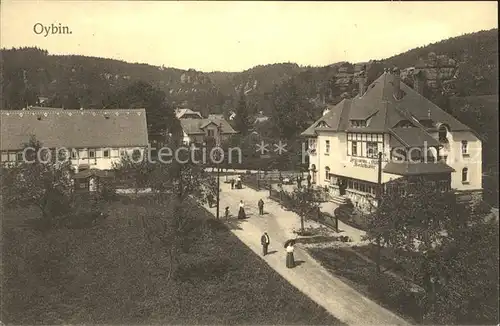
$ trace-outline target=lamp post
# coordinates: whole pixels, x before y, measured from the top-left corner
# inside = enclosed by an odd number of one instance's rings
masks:
[[[382,197],[383,192],[382,181],[382,152],[378,152],[378,180],[377,187],[378,185],[377,196],[377,211],[378,217],[380,220],[380,215],[379,215]],[[377,258],[376,265],[378,276],[380,273],[380,267],[381,251],[380,236],[378,236],[377,239]]]
[[[220,217],[220,164],[221,163],[217,162],[217,185],[216,202],[216,210],[217,210],[216,214],[216,218],[219,219]],[[219,154],[220,155],[221,135],[221,124],[217,126],[217,135],[216,144],[218,148],[218,160],[220,160]]]

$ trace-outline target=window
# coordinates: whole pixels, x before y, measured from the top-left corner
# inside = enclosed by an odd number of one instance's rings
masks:
[[[367,157],[372,158],[377,158],[378,154],[377,156],[378,145],[377,142],[375,142],[369,141],[371,142],[367,142]]]
[[[352,149],[351,150],[352,156],[358,156],[358,154],[356,153],[358,153],[357,149],[358,149],[357,143],[358,142],[354,141],[352,143],[352,147],[351,145]]]
[[[3,162],[7,162],[8,160],[8,154],[6,153],[2,153],[1,156],[1,161]]]
[[[10,162],[14,162],[16,159],[16,154],[14,153],[9,153],[9,160]]]
[[[127,153],[126,152],[125,150],[120,150],[120,155],[121,157],[125,157]]]
[[[107,149],[103,151],[103,157],[108,158],[109,158],[110,154],[110,153],[109,149]]]
[[[328,180],[330,179],[330,169],[331,168],[327,167],[325,169],[325,179]]]
[[[462,155],[468,155],[468,142],[464,140],[464,141],[461,142]]]
[[[16,161],[21,162],[23,161],[23,153],[21,152],[19,153],[17,153]]]
[[[95,158],[95,151],[96,150],[93,149],[89,150],[89,158]]]
[[[330,152],[330,142],[331,141],[327,140],[325,142],[325,154],[329,154]]]
[[[134,149],[133,153],[132,154],[132,158],[136,161],[140,160],[140,159],[142,155],[141,151],[138,149]]]
[[[468,183],[468,168],[463,168],[462,171],[462,183]]]
[[[367,125],[366,120],[351,120],[351,126],[355,128],[366,127]]]
[[[77,151],[73,150],[71,153],[71,158],[73,159],[77,159],[78,158]]]
[[[448,181],[444,180],[440,180],[438,183],[438,190],[442,192],[451,190],[450,189],[450,183]]]
[[[212,129],[208,129],[207,131],[207,135],[210,137],[214,137],[215,135],[215,131]]]
[[[356,133],[347,133],[347,155],[350,156],[368,158],[378,158],[378,153],[383,151],[383,146],[384,142],[383,138],[383,134]]]
[[[59,158],[59,160],[63,161],[66,160],[67,156],[66,150],[64,149],[60,149],[57,154]]]

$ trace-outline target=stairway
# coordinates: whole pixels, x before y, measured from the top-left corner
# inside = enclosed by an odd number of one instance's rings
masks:
[[[331,196],[331,197],[330,201],[336,204],[340,205],[344,205],[348,204],[350,200],[345,196]]]

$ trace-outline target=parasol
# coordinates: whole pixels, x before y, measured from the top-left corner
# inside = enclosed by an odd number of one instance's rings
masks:
[[[293,245],[295,244],[296,240],[294,239],[291,239],[287,240],[284,244],[284,248],[287,248],[290,244]]]

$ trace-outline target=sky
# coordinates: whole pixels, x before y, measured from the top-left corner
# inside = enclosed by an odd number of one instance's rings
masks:
[[[257,65],[287,62],[293,62],[302,65],[322,66],[342,61],[359,62],[390,57],[413,48],[467,33],[498,28],[498,5],[496,1],[486,2],[477,1],[445,2],[434,1],[416,2],[389,1],[379,2],[322,2],[226,1],[222,2],[158,1],[63,1],[1,0],[0,46],[4,48],[35,46],[48,50],[50,54],[74,54],[102,57],[183,69],[194,69],[204,71],[241,71]],[[47,33],[52,26],[67,26],[71,34]]]

